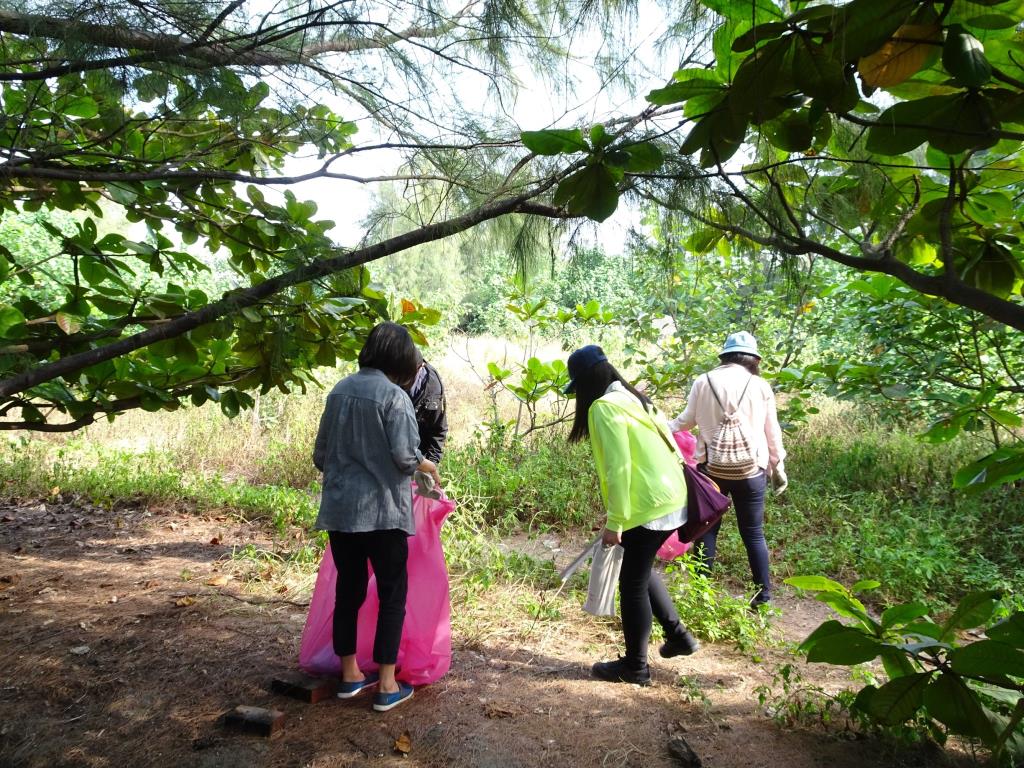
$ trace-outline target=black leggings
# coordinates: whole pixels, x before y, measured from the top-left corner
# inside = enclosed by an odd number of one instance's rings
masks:
[[[378,664],[392,664],[396,662],[404,622],[408,581],[406,565],[408,556],[408,534],[398,529],[354,533],[328,532],[333,559],[338,573],[333,621],[333,643],[335,652],[339,657],[356,654],[357,622],[358,612],[366,598],[369,575],[367,561],[373,566],[380,605],[374,643],[373,660]]]
[[[664,631],[666,639],[676,639],[681,637],[685,631],[675,607],[659,574],[652,570],[657,551],[674,531],[657,531],[639,527],[623,532],[621,538],[624,551],[619,583],[622,623],[626,649],[625,660],[632,668],[641,669],[647,666],[648,646],[653,617],[657,619]]]

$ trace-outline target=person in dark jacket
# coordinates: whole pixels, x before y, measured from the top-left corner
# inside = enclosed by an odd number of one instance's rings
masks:
[[[418,368],[415,380],[407,390],[414,406],[420,439],[419,448],[424,457],[435,464],[440,463],[448,430],[446,411],[446,402],[443,384],[436,369],[424,360],[417,348]]]

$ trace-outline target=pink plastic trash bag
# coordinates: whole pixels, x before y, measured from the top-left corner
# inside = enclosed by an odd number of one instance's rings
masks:
[[[409,538],[408,585],[405,620],[397,659],[398,679],[414,685],[423,685],[437,681],[449,670],[451,662],[451,636],[448,574],[440,539],[440,526],[456,505],[443,496],[438,501],[414,495],[416,535]],[[333,650],[332,629],[337,571],[328,545],[320,566],[300,647],[300,668],[314,675],[340,675],[340,660]],[[366,599],[359,612],[357,622],[357,658],[360,668],[365,671],[378,668],[372,658],[379,604],[372,567]]]
[[[673,532],[657,552],[657,557],[666,561],[670,561],[682,555],[691,548],[691,544],[680,542],[677,532]],[[691,466],[695,465],[696,438],[688,431],[673,432],[673,436],[686,462]]]

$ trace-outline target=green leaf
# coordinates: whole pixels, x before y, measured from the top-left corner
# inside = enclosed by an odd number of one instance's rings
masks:
[[[64,114],[76,117],[85,118],[93,118],[98,114],[99,110],[97,102],[91,96],[85,95],[77,95],[67,101],[62,110]]]
[[[1006,446],[958,470],[954,477],[953,487],[975,493],[997,485],[1008,483],[1024,478],[1024,450],[1014,446]]]
[[[815,629],[799,646],[799,650],[806,653],[816,643],[823,638],[831,635],[845,631],[847,627],[837,620],[832,619],[824,622]]]
[[[860,601],[847,595],[829,591],[817,593],[815,599],[828,605],[839,615],[857,619],[873,629],[877,625],[868,615],[864,606]]]
[[[627,159],[623,166],[625,171],[631,173],[642,173],[656,170],[664,163],[664,156],[660,148],[650,141],[623,147],[623,152],[627,154]]]
[[[1024,649],[1024,612],[1018,611],[986,630],[986,634],[990,638],[1015,647]]]
[[[1019,19],[1010,16],[1005,14],[991,13],[993,14],[980,14],[976,16],[965,19],[964,24],[975,28],[989,30],[1006,29],[1014,27],[1019,23]]]
[[[789,29],[789,25],[782,22],[769,22],[757,25],[735,39],[731,47],[733,52],[742,52],[750,50],[756,46],[758,42],[775,38],[779,36]]]
[[[941,672],[927,687],[924,694],[924,704],[930,716],[947,726],[952,732],[968,736],[977,737],[990,746],[996,737],[993,727],[985,715],[976,694],[968,688],[959,676],[949,672]]]
[[[990,620],[1003,594],[1001,590],[973,591],[961,599],[953,613],[943,625],[943,640],[957,629],[967,629],[982,626]]]
[[[836,55],[848,62],[854,62],[862,57],[875,52],[891,38],[898,28],[906,22],[918,5],[917,0],[854,0],[840,8],[833,21],[834,38],[831,45]]]
[[[79,269],[82,276],[90,285],[100,285],[110,276],[110,272],[106,266],[96,258],[86,255],[79,258],[78,263]]]
[[[842,631],[836,631],[822,637],[815,642],[808,652],[807,657],[808,662],[821,662],[842,665],[852,665],[867,662],[878,656],[882,649],[881,643],[864,632],[852,627],[843,627]]]
[[[668,105],[686,101],[694,97],[714,95],[725,91],[726,87],[714,72],[706,70],[684,70],[677,74],[677,81],[663,88],[653,90],[648,93],[647,100],[656,105]],[[684,75],[680,80],[680,75]]]
[[[769,142],[774,146],[788,152],[799,152],[809,149],[813,143],[814,129],[809,119],[809,111],[801,110],[787,115],[777,120],[769,122],[763,124],[762,129]]]
[[[589,151],[590,147],[583,138],[582,132],[578,129],[545,129],[538,131],[525,131],[521,133],[521,139],[523,143],[530,151],[540,155],[555,155]]]
[[[870,152],[892,156],[904,154],[924,143],[928,138],[928,130],[936,113],[946,109],[952,104],[956,96],[931,96],[930,97],[898,103],[887,109],[879,116],[874,126],[868,131],[867,148]]]
[[[21,311],[15,307],[10,305],[0,306],[0,337],[10,337],[10,332],[14,329],[24,324],[26,319]]]
[[[583,215],[595,221],[601,222],[608,218],[617,208],[619,195],[614,175],[602,163],[587,166],[563,180],[558,186],[553,199],[555,205],[565,205],[569,214],[575,216]]]
[[[969,88],[979,88],[991,79],[992,68],[986,57],[983,44],[960,25],[955,23],[948,28],[942,55],[942,62],[947,71],[962,85]]]
[[[845,595],[849,594],[848,590],[841,584],[826,577],[820,576],[797,576],[786,578],[783,582],[798,589],[810,591],[830,591]]]
[[[1016,677],[1024,677],[1024,652],[1012,646],[992,639],[975,642],[951,652],[948,657],[953,670],[963,675],[976,676],[985,676],[1008,675]]]
[[[864,711],[874,719],[884,725],[895,726],[903,723],[914,716],[923,703],[925,691],[934,673],[929,671],[899,677],[891,680],[876,690],[865,703]]]
[[[606,147],[612,142],[613,138],[607,132],[604,126],[600,124],[595,124],[590,130],[590,139],[591,143],[595,149],[602,149]]]
[[[853,584],[850,588],[850,592],[855,593],[865,591],[869,591],[877,589],[882,586],[880,581],[872,579],[864,579],[866,580],[861,580]]]
[[[886,629],[901,626],[920,618],[927,616],[929,611],[928,606],[923,603],[917,602],[909,603],[889,607],[881,614],[881,621],[882,627]]]

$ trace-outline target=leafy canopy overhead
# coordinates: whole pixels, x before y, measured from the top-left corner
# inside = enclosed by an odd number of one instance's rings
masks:
[[[229,415],[251,402],[249,391],[305,386],[314,367],[353,357],[367,328],[394,313],[425,343],[420,327],[437,321],[437,313],[406,301],[396,313],[361,265],[514,213],[561,219],[573,213],[535,200],[562,176],[586,169],[532,170],[513,131],[486,112],[469,113],[457,90],[473,77],[501,96],[512,91],[511,62],[516,49],[528,47],[531,61],[541,67],[563,53],[555,39],[629,3],[434,3],[308,0],[280,5],[210,2],[67,3],[53,0],[0,11],[0,225],[33,215],[33,237],[0,240],[0,429],[69,430],[134,407],[153,409],[217,400]],[[341,206],[350,184],[399,183],[421,199],[423,188],[445,203],[407,227],[347,249],[332,241],[330,217],[286,188],[314,177],[336,184]],[[355,161],[376,150],[405,161],[399,170],[366,176]],[[308,170],[293,174],[297,157]]]
[[[781,254],[817,254],[854,268],[891,274],[914,289],[981,312],[1013,328],[1024,331],[1024,255],[1019,232],[1024,172],[1020,150],[1024,132],[1024,45],[1017,31],[1024,7],[1020,0],[855,0],[843,3],[775,2],[771,0],[707,0],[702,3],[713,39],[704,61],[677,70],[670,83],[647,94],[651,104],[678,119],[664,134],[687,131],[661,167],[636,188],[661,204],[685,212],[699,227],[693,242],[712,249],[721,236]],[[600,221],[619,188],[594,174],[584,200],[569,178],[562,182],[555,200],[583,200],[576,209]],[[678,196],[672,185],[697,176],[710,180],[710,194],[697,202]],[[559,151],[597,154],[565,142]]]

